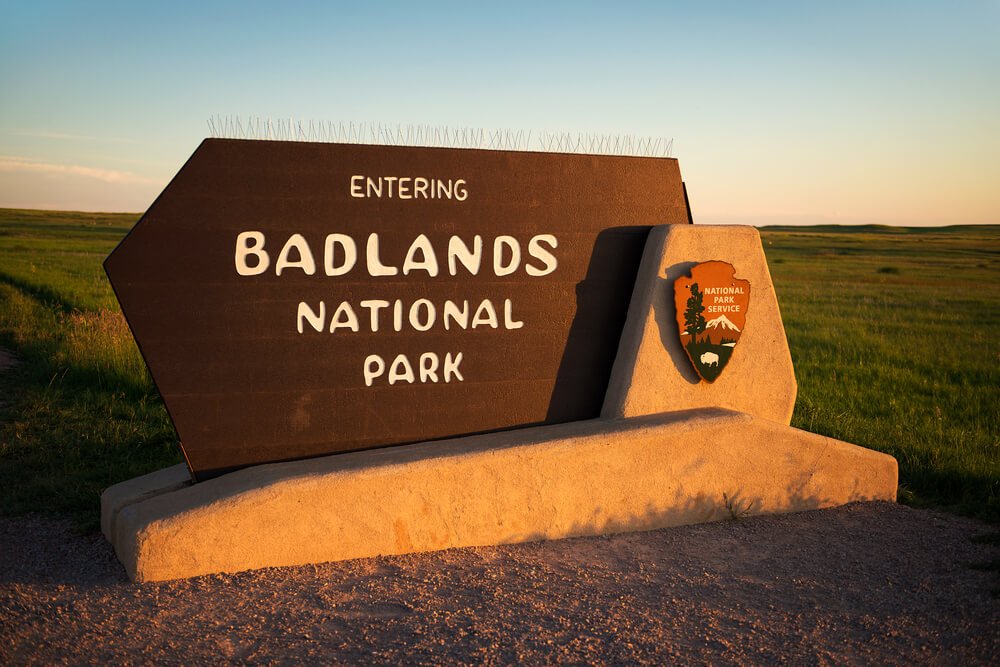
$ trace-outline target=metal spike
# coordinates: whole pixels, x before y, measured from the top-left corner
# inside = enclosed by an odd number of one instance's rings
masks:
[[[206,119],[209,137],[220,138],[339,143],[380,144],[395,146],[438,146],[458,148],[516,151],[534,151],[654,157],[671,157],[675,139],[662,137],[639,137],[623,134],[542,131],[536,134],[529,130],[504,128],[490,129],[468,126],[453,127],[424,124],[400,124],[340,122],[264,117],[214,114]]]

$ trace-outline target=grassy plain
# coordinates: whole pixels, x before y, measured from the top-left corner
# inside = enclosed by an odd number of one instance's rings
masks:
[[[897,458],[900,468],[900,500],[914,504],[941,506],[997,522],[1000,514],[1000,226],[965,226],[941,228],[834,227],[769,227],[761,230],[800,387],[792,425],[888,453]]]
[[[14,351],[20,363],[0,376],[0,513],[39,511],[71,516],[84,531],[97,528],[100,491],[112,483],[181,461],[175,434],[121,314],[101,266],[103,259],[139,218],[133,214],[103,214],[0,210],[0,345]]]
[[[946,508],[992,521],[1000,520],[1000,277],[1000,226],[923,229],[865,227],[764,228],[762,232],[800,385],[793,425],[893,454],[900,462],[902,502]],[[14,351],[21,362],[0,378],[0,512],[49,511],[73,517],[83,530],[96,528],[100,492],[112,483],[181,461],[175,435],[117,306],[101,267],[102,260],[139,217],[133,214],[97,214],[0,210],[0,345]]]

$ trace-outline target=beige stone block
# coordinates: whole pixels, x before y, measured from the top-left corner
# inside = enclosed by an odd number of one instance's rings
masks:
[[[115,543],[113,530],[119,511],[125,506],[192,484],[192,478],[186,465],[179,464],[131,479],[108,488],[101,495],[101,531],[110,542]]]
[[[712,406],[723,407],[788,424],[793,411],[797,388],[792,363],[772,281],[756,228],[742,226],[671,225],[652,228],[641,263],[602,413],[603,418],[627,417]],[[728,364],[713,384],[701,381],[682,347],[675,318],[673,282],[695,264],[712,260],[721,260],[735,266],[737,278],[750,280],[751,289],[746,326]]]
[[[217,478],[120,503],[139,487],[152,488],[156,484],[126,482],[133,491],[108,490],[104,500],[118,499],[118,510],[108,516],[116,552],[134,581],[155,581],[206,574],[470,546],[500,544],[649,529],[729,518],[734,513],[777,513],[833,506],[855,500],[895,499],[898,469],[892,457],[743,413],[711,408],[625,419],[595,420],[518,430],[249,468]]]

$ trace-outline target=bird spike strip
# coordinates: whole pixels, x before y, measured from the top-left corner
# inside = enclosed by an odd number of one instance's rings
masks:
[[[463,148],[514,151],[528,151],[666,158],[672,157],[673,139],[649,137],[643,138],[626,135],[610,135],[594,133],[544,132],[534,134],[530,131],[505,129],[489,130],[483,128],[438,126],[414,124],[390,124],[300,120],[254,116],[245,117],[216,115],[208,119],[209,136],[213,138],[405,146]]]

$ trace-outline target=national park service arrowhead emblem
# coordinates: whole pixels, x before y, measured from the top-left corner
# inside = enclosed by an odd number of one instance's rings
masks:
[[[707,382],[714,382],[728,363],[739,341],[745,326],[750,294],[750,281],[735,278],[735,268],[726,262],[718,261],[708,261],[693,266],[688,275],[682,275],[675,280],[674,289],[676,316],[681,342],[698,374]]]

